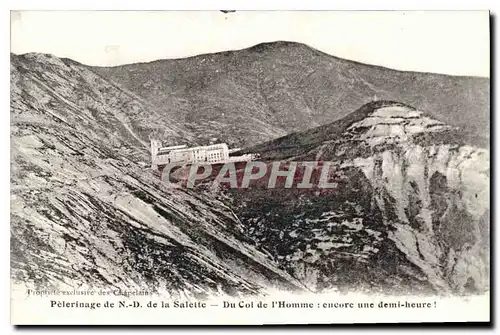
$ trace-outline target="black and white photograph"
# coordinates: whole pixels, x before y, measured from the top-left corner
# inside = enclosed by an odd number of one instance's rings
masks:
[[[490,322],[490,12],[484,11],[250,11],[225,9],[204,11],[10,11],[10,250],[11,324],[116,324],[199,325],[334,324],[432,322]]]

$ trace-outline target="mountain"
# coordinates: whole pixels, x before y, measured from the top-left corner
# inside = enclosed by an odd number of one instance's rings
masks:
[[[37,288],[93,286],[128,289],[143,288],[199,298],[214,294],[242,295],[265,294],[271,289],[320,292],[333,290],[423,294],[447,293],[456,294],[481,293],[489,291],[489,181],[488,86],[486,79],[399,72],[338,59],[298,44],[278,43],[260,45],[246,50],[111,68],[92,68],[67,59],[41,54],[11,55],[11,279]],[[280,188],[256,188],[210,192],[203,189],[171,189],[162,184],[150,166],[149,137],[152,133],[173,143],[202,144],[217,138],[259,154],[264,161],[332,161],[339,187],[325,194],[314,188],[307,192]],[[376,92],[378,101],[366,103]],[[398,102],[379,99],[396,96]]]
[[[489,127],[489,78],[451,76],[427,73],[405,72],[345,60],[326,54],[300,43],[286,42],[261,43],[248,49],[208,54],[181,59],[171,59],[113,67],[94,67],[89,69],[148,102],[155,113],[144,124],[153,124],[158,120],[161,124],[166,117],[173,120],[183,129],[189,129],[200,144],[219,139],[235,146],[247,146],[277,138],[295,132],[330,123],[350,113],[362,105],[375,99],[401,101],[432,114],[437,120],[481,134]],[[167,141],[174,144],[176,140],[166,137]]]
[[[329,289],[351,290],[355,287],[361,290],[381,292],[423,294],[449,293],[454,294],[481,293],[489,291],[490,162],[488,142],[482,138],[434,119],[428,114],[403,103],[388,101],[379,101],[366,104],[344,118],[325,126],[294,134],[247,149],[252,152],[259,153],[263,161],[319,161],[332,163],[336,189],[326,193],[316,189],[306,193],[293,188],[267,189],[258,188],[233,193],[231,207],[246,225],[246,234],[252,238],[259,247],[273,255],[281,267],[315,291]]]
[[[202,297],[215,294],[262,294],[270,288],[305,290],[303,286],[255,248],[242,233],[241,223],[230,209],[217,200],[194,191],[169,189],[160,183],[158,177],[149,168],[148,144],[137,132],[133,117],[148,112],[140,99],[106,82],[87,69],[69,61],[46,55],[32,54],[11,57],[11,276],[13,280],[37,288],[75,288],[81,285],[129,290],[134,288],[163,291],[176,295]],[[164,124],[166,132],[176,129]]]

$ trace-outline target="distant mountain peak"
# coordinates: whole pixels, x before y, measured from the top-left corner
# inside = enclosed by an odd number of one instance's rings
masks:
[[[260,51],[258,52],[264,51],[271,50],[275,48],[290,47],[301,48],[310,49],[314,49],[305,44],[297,42],[280,40],[280,41],[265,42],[257,44],[248,48],[247,50],[254,51]]]

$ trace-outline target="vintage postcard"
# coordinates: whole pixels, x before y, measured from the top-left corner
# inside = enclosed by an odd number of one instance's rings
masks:
[[[10,68],[11,194],[10,238],[11,323],[17,325],[102,324],[125,325],[227,325],[490,322],[490,17],[488,11],[213,11],[12,11]]]

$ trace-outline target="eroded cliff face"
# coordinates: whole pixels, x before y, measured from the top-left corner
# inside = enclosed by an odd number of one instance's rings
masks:
[[[477,139],[403,104],[387,102],[376,102],[364,106],[347,120],[341,120],[328,127],[337,130],[337,134],[330,134],[324,129],[311,134],[307,133],[297,134],[293,143],[304,143],[300,137],[316,140],[316,146],[309,150],[293,149],[297,155],[285,158],[289,160],[318,160],[334,162],[339,187],[334,195],[295,195],[292,190],[279,190],[284,200],[273,200],[273,207],[258,201],[265,195],[237,195],[236,201],[243,216],[249,218],[249,232],[263,248],[272,248],[276,256],[289,271],[316,290],[344,287],[349,290],[359,287],[407,292],[420,291],[459,294],[484,292],[489,288],[489,152],[487,148],[478,144]],[[279,156],[281,146],[270,143],[270,147]],[[318,141],[318,134],[322,134],[322,141]],[[291,150],[288,142],[285,150]],[[260,210],[262,215],[254,215]]]
[[[485,290],[489,284],[488,258],[489,174],[489,153],[487,149],[474,146],[455,143],[445,143],[437,144],[422,141],[415,137],[423,133],[429,132],[440,133],[454,130],[448,126],[424,116],[422,112],[403,107],[385,107],[377,110],[364,120],[354,124],[348,130],[354,131],[365,128],[358,136],[372,148],[379,144],[396,144],[389,150],[379,150],[368,157],[357,158],[344,164],[351,164],[361,169],[369,180],[376,191],[375,199],[384,216],[384,222],[396,227],[389,237],[405,255],[427,275],[430,282],[437,290],[449,290],[463,293],[467,290]]]

